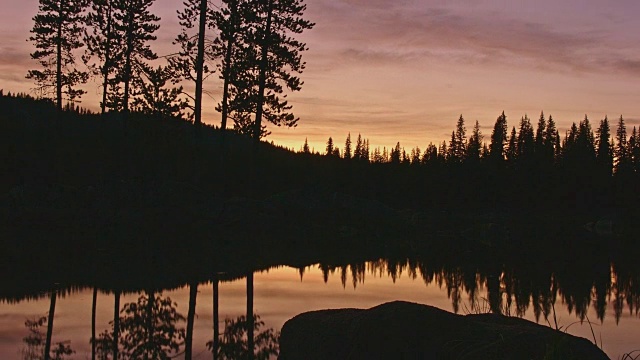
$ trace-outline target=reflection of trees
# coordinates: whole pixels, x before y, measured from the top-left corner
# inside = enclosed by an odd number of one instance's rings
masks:
[[[599,320],[604,321],[608,302],[612,302],[618,321],[626,306],[631,313],[639,314],[640,309],[640,288],[637,284],[637,276],[633,270],[612,268],[605,264],[601,266],[591,259],[580,262],[572,262],[570,267],[563,264],[554,268],[548,264],[535,262],[505,264],[496,266],[494,260],[476,264],[457,260],[449,263],[435,259],[428,260],[412,258],[403,260],[396,258],[346,264],[334,264],[320,263],[319,267],[326,283],[331,274],[337,274],[345,287],[350,274],[354,287],[359,282],[364,282],[366,273],[379,277],[386,276],[395,281],[405,274],[411,278],[418,276],[428,285],[434,284],[446,290],[455,312],[460,312],[464,293],[468,299],[469,306],[465,305],[466,309],[478,309],[480,289],[484,288],[486,292],[486,307],[492,312],[522,317],[531,307],[537,321],[548,318],[552,313],[557,300],[561,300],[570,313],[574,312],[579,319],[585,319],[590,308],[593,307]]]
[[[74,353],[68,341],[56,343],[53,348],[49,353],[45,353],[46,342],[45,335],[40,330],[40,328],[48,323],[47,317],[43,317],[33,320],[28,320],[25,322],[25,326],[28,330],[28,335],[23,338],[24,347],[21,350],[21,355],[23,360],[40,360],[44,359],[63,360]]]
[[[218,351],[214,355],[215,359],[226,360],[245,360],[249,359],[266,360],[278,355],[279,351],[279,338],[280,334],[271,328],[260,330],[265,325],[258,314],[253,314],[253,321],[248,321],[246,316],[241,316],[236,319],[225,319],[225,325],[223,333],[218,342]],[[254,332],[254,351],[252,356],[248,342],[248,336],[249,332]],[[214,351],[214,342],[211,341],[206,344],[210,351]],[[248,325],[253,322],[253,326]]]
[[[198,284],[193,282],[189,287],[190,291],[189,302],[188,314],[187,319],[187,326],[185,344],[185,360],[192,360],[193,331],[194,327],[195,312]]]
[[[96,350],[99,359],[109,359],[110,352],[116,350],[111,348],[108,344],[119,344],[117,359],[169,359],[179,351],[185,337],[185,328],[178,328],[178,323],[185,320],[184,316],[177,312],[177,305],[169,298],[163,298],[161,294],[156,295],[154,292],[150,291],[138,298],[137,302],[125,304],[121,310],[117,320],[110,323],[112,327],[111,331],[106,331],[101,334],[96,341]],[[118,339],[113,339],[112,334],[118,334]],[[118,324],[118,332],[114,327],[114,323]]]
[[[51,293],[50,307],[47,324],[47,334],[44,351],[44,356],[45,360],[49,360],[50,356],[51,342],[53,330],[53,325],[55,314],[56,301],[57,297],[57,292],[55,288]]]

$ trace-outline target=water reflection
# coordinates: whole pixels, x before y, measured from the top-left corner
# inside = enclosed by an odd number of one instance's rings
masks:
[[[318,265],[323,274],[323,278],[326,284],[331,274],[339,273],[343,288],[350,284],[355,289],[358,284],[364,283],[367,275],[380,277],[387,276],[394,281],[405,273],[411,278],[421,277],[426,285],[434,285],[445,288],[454,312],[460,312],[464,295],[473,309],[482,299],[488,302],[490,312],[521,317],[532,307],[537,320],[546,319],[559,298],[570,313],[575,313],[581,321],[585,319],[590,306],[594,307],[599,320],[603,321],[608,301],[613,301],[616,323],[620,320],[624,307],[628,307],[629,313],[637,315],[640,307],[640,298],[639,289],[631,273],[620,273],[615,266],[592,266],[590,271],[564,268],[554,272],[532,269],[497,267],[480,268],[476,267],[449,266],[439,263],[432,263],[411,258],[403,259],[382,259],[374,261],[335,265],[323,263]],[[486,288],[486,299],[479,298],[479,288]]]
[[[136,302],[126,303],[119,311],[119,316],[110,322],[111,330],[106,330],[96,338],[96,354],[99,359],[169,359],[179,352],[184,345],[185,329],[179,326],[186,318],[177,311],[178,304],[174,302],[168,297],[163,297],[161,293],[156,293],[152,291],[148,291],[139,296]],[[116,307],[119,301],[120,294],[115,293]]]
[[[527,313],[533,313],[536,320],[552,327],[568,326],[567,322],[559,324],[554,312],[562,307],[580,320],[587,320],[590,309],[601,323],[607,315],[606,309],[612,306],[616,324],[619,323],[625,311],[638,317],[640,300],[635,266],[627,262],[609,263],[592,263],[577,261],[570,267],[566,262],[517,261],[498,265],[481,259],[456,264],[435,256],[407,257],[397,256],[369,261],[321,262],[316,265],[296,266],[296,271],[302,281],[309,273],[309,266],[318,269],[324,282],[328,283],[331,278],[339,278],[342,288],[358,289],[378,278],[388,278],[394,283],[402,277],[421,281],[428,287],[440,287],[450,301],[451,309],[457,313],[478,313],[491,312],[514,316],[523,316]],[[91,286],[91,332],[92,355],[99,359],[167,359],[180,355],[187,359],[195,357],[195,349],[202,349],[206,342],[194,342],[196,330],[194,326],[195,318],[204,315],[195,313],[199,288],[211,283],[213,294],[208,312],[212,312],[213,331],[208,333],[206,346],[213,359],[244,358],[268,358],[277,352],[277,333],[272,329],[264,330],[264,324],[254,312],[254,292],[256,287],[253,272],[243,278],[246,301],[245,315],[224,320],[224,328],[220,331],[219,284],[238,280],[238,275],[214,273],[211,278],[188,283],[185,287],[190,296],[179,304],[163,294],[170,288],[153,288],[141,289],[135,301],[125,300],[132,295],[132,290],[101,289],[97,286]],[[54,321],[48,321],[48,315],[55,317],[56,299],[69,297],[79,291],[79,286],[60,287],[38,296],[49,301],[50,310],[47,315],[29,325],[31,339],[24,341],[24,359],[42,359],[46,353],[52,358],[63,358],[74,344],[52,340]],[[113,320],[109,322],[109,328],[95,336],[97,293],[106,294],[113,305]],[[47,339],[53,344],[49,352],[45,350]]]

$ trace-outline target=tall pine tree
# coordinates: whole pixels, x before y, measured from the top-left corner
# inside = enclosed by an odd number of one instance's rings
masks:
[[[504,112],[497,118],[493,131],[491,135],[490,152],[490,158],[495,161],[500,161],[504,160],[505,156],[505,150],[504,148],[507,141],[507,120],[506,116]]]
[[[622,115],[621,115],[618,122],[618,127],[616,133],[616,140],[614,153],[615,157],[615,165],[616,173],[623,173],[629,170],[630,161],[629,161],[627,140],[626,127],[624,119]]]
[[[193,111],[194,121],[197,126],[202,123],[202,110],[203,86],[205,75],[210,72],[209,67],[205,63],[205,57],[207,52],[211,52],[210,47],[206,46],[206,30],[209,24],[208,0],[183,0],[183,8],[178,11],[178,18],[181,28],[181,32],[173,43],[180,45],[180,50],[177,55],[168,59],[171,66],[178,71],[179,77],[195,83],[195,94],[191,97],[194,102]]]
[[[159,24],[160,18],[152,14],[149,9],[153,4],[155,0],[113,0],[114,9],[116,10],[114,14],[114,28],[123,38],[123,66],[117,69],[116,76],[117,81],[123,85],[122,106],[125,115],[129,112],[132,95],[132,84],[134,77],[139,76],[143,66],[148,61],[157,59],[157,55],[150,47],[149,42],[158,39],[154,34],[159,28]]]
[[[286,95],[280,96],[286,88],[292,91],[300,91],[303,83],[296,74],[301,74],[305,67],[301,53],[307,49],[306,44],[296,40],[294,36],[312,28],[314,24],[303,18],[307,6],[300,0],[253,0],[252,3],[255,16],[254,21],[254,31],[250,32],[249,43],[254,45],[258,49],[259,57],[257,63],[257,89],[255,111],[254,137],[257,144],[262,134],[263,118],[278,126],[295,127],[299,119],[291,113],[292,107],[286,99]]]
[[[601,171],[605,174],[609,176],[612,174],[613,164],[613,155],[611,149],[610,128],[607,116],[601,121],[598,129],[596,133],[597,139],[596,145],[597,145],[596,157]]]
[[[44,69],[28,71],[27,78],[35,80],[37,88],[43,96],[54,95],[57,108],[60,112],[63,108],[63,93],[71,103],[82,96],[85,92],[75,87],[79,84],[83,84],[88,80],[89,74],[76,68],[76,56],[75,51],[83,46],[83,40],[85,18],[83,14],[88,4],[88,0],[40,0],[38,14],[33,18],[34,26],[31,31],[33,35],[28,39],[33,42],[37,50],[31,54],[32,59],[37,60]]]
[[[117,67],[122,65],[122,37],[115,30],[113,25],[114,19],[114,9],[113,4],[114,0],[93,0],[91,4],[91,10],[87,16],[87,24],[89,28],[85,33],[85,42],[87,47],[83,59],[86,64],[97,74],[102,75],[102,92],[101,113],[105,113],[107,108],[118,110],[120,101],[117,100],[117,93],[109,95],[110,87],[113,89],[115,84],[111,77]]]
[[[481,134],[479,122],[476,120],[475,124],[472,131],[472,135],[470,137],[468,142],[467,153],[467,159],[472,161],[476,161],[480,159],[481,151],[482,149],[483,135]]]

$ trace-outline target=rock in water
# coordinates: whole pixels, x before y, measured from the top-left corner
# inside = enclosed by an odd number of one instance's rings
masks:
[[[353,309],[327,310],[304,313],[287,321],[282,329],[279,360],[347,359],[545,359],[609,359],[602,351],[586,339],[573,336],[523,319],[491,314],[469,315],[457,315],[429,306],[399,301],[385,304],[367,310]]]

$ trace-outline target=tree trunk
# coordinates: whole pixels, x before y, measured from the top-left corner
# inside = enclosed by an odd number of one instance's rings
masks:
[[[116,291],[114,295],[115,296],[114,305],[113,333],[112,345],[113,359],[118,359],[118,345],[119,329],[120,323],[119,319],[120,299],[121,294],[120,291]]]
[[[227,122],[229,110],[228,101],[228,97],[230,77],[231,65],[235,36],[235,30],[238,7],[237,1],[235,1],[230,4],[230,20],[232,24],[231,32],[228,36],[225,58],[225,65],[223,77],[224,78],[222,108],[222,117],[221,128],[224,138],[225,131],[227,127]]]
[[[251,360],[254,358],[254,325],[253,302],[254,295],[253,288],[253,272],[247,276],[247,284],[246,282],[247,290],[247,341],[248,359]]]
[[[104,78],[103,79],[103,92],[101,108],[101,114],[105,114],[106,110],[109,71],[111,66],[111,39],[112,5],[111,0],[109,0],[108,7],[107,18],[108,16],[107,25],[107,34],[104,65],[102,70]]]
[[[198,284],[193,282],[190,286],[190,290],[189,305],[187,319],[187,327],[185,341],[185,360],[192,360],[192,353],[193,333],[195,316],[196,298],[197,298]]]
[[[264,95],[266,86],[266,74],[268,66],[268,56],[271,34],[271,20],[273,8],[273,0],[268,0],[267,19],[265,29],[265,33],[261,50],[261,58],[259,66],[260,73],[259,74],[259,85],[258,102],[256,110],[256,115],[254,133],[254,143],[256,151],[259,143],[262,131],[261,126],[263,114]]]
[[[218,356],[219,342],[219,287],[219,281],[216,274],[213,281],[213,327],[214,331],[213,342],[213,360],[217,360]]]
[[[205,44],[205,37],[207,13],[207,0],[201,0],[200,9],[200,18],[198,38],[198,50],[196,62],[196,80],[195,103],[194,116],[195,114],[195,126],[200,127],[202,120],[202,104],[204,60]]]
[[[92,306],[92,319],[91,323],[92,329],[91,328],[92,333],[91,337],[92,341],[91,340],[92,350],[92,360],[96,360],[96,321],[97,299],[98,291],[97,287],[94,287],[93,291]]]
[[[62,106],[62,37],[63,19],[64,13],[62,8],[63,4],[62,1],[60,2],[59,17],[57,27],[57,33],[56,56],[56,105],[59,112],[61,112],[63,107]]]
[[[44,351],[44,360],[50,360],[51,339],[52,340],[53,327],[55,311],[57,294],[57,292],[54,288],[51,293],[50,306],[48,317],[46,341]]]
[[[128,26],[127,24],[126,41],[127,41],[125,57],[124,91],[123,100],[123,109],[125,120],[128,120],[129,108],[130,84],[132,75],[131,62],[131,57],[133,50],[133,28],[132,30],[134,20],[133,15],[133,10],[129,8],[129,13],[127,16]]]

